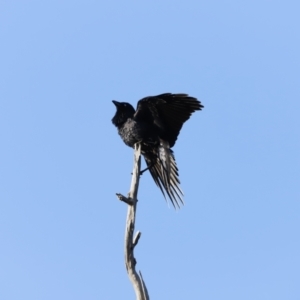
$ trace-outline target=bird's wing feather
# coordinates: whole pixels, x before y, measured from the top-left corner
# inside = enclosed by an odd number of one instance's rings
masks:
[[[196,99],[185,94],[176,94],[167,93],[159,95],[144,98],[139,101],[137,107],[134,117],[137,121],[143,121],[156,126],[160,133],[161,138],[168,141],[171,148],[175,143],[178,135],[184,122],[188,120],[192,113],[197,110],[201,110],[202,108],[201,102]]]

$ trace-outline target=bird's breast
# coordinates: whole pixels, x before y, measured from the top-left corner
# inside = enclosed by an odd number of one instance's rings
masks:
[[[155,139],[155,135],[153,135],[146,124],[139,122],[136,121],[132,119],[128,119],[119,129],[118,131],[125,144],[131,147],[133,147],[135,143],[140,142],[144,142],[148,140],[152,140]]]

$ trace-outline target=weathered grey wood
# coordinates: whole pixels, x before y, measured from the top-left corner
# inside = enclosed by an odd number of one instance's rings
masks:
[[[128,275],[131,282],[135,291],[136,297],[137,300],[149,300],[149,296],[144,280],[143,280],[141,272],[137,273],[135,268],[136,264],[136,260],[134,256],[134,249],[138,242],[142,232],[137,232],[134,237],[135,222],[138,190],[140,173],[141,161],[141,147],[139,143],[135,144],[134,159],[134,164],[131,183],[130,190],[127,197],[117,193],[117,197],[122,201],[128,204],[127,216],[125,234],[125,263]]]
[[[123,195],[119,193],[116,193],[116,195],[120,201],[122,201],[128,204],[129,205],[133,205],[134,201],[133,203],[132,199],[128,198]]]

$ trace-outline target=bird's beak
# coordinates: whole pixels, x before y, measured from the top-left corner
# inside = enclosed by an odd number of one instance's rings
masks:
[[[113,100],[112,101],[118,109],[118,106],[119,108],[120,102]]]

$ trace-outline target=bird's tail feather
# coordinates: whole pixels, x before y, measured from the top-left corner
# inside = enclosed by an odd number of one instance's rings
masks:
[[[168,143],[164,141],[160,141],[160,143],[155,153],[152,152],[150,156],[149,152],[144,153],[145,160],[150,171],[151,176],[157,185],[160,189],[166,199],[166,194],[175,208],[180,208],[180,206],[184,204],[183,197],[183,193],[179,186],[180,184],[178,170],[173,152],[169,147]]]

